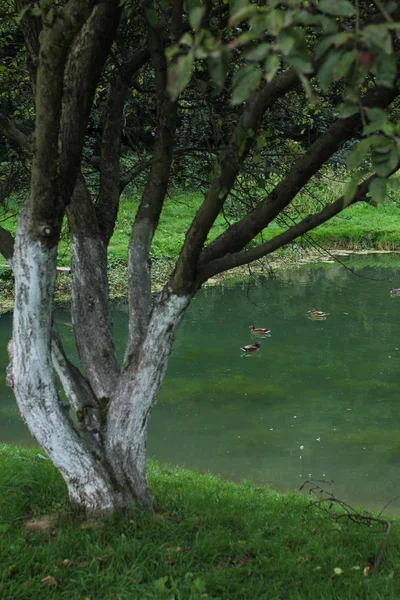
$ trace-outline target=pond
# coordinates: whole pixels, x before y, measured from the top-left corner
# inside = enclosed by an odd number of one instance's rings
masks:
[[[283,270],[272,276],[205,289],[195,298],[180,327],[163,386],[150,423],[148,449],[150,455],[161,461],[203,471],[208,470],[234,480],[246,478],[284,490],[295,490],[308,478],[335,481],[335,494],[347,501],[378,509],[400,493],[400,418],[399,413],[400,359],[400,296],[390,296],[390,288],[400,287],[400,258],[395,256],[374,257],[368,256],[344,261],[347,268],[338,264],[310,265]],[[11,391],[4,385],[4,371],[7,363],[6,346],[11,330],[11,315],[1,315],[0,322],[0,442],[33,444],[28,431],[21,421]],[[271,328],[271,337],[260,338],[261,350],[245,357],[239,348],[254,341],[248,329],[252,325]],[[73,359],[73,338],[68,310],[58,309],[56,317],[63,339]],[[122,308],[114,311],[115,339],[122,354],[127,328],[127,312]],[[311,308],[327,311],[327,320],[311,320],[307,311]],[[390,512],[400,512],[400,500],[391,505]]]

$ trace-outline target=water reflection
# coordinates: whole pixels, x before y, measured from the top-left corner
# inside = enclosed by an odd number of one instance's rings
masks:
[[[273,278],[261,278],[249,288],[244,283],[203,290],[193,302],[180,328],[158,404],[154,409],[149,432],[149,453],[162,461],[215,472],[233,479],[248,478],[284,489],[297,489],[305,478],[335,480],[337,494],[345,499],[372,507],[381,507],[400,492],[400,479],[397,466],[400,456],[400,431],[397,404],[399,379],[400,323],[398,318],[400,297],[390,297],[390,290],[400,285],[399,258],[387,257],[372,260],[368,257],[345,263],[356,270],[357,276],[337,264],[301,267],[280,272]],[[1,379],[0,440],[28,443],[30,439],[18,417],[14,401]],[[271,337],[259,338],[261,349],[243,360],[240,348],[255,341],[248,328],[251,324],[272,329]],[[10,330],[10,318],[4,315],[0,320],[0,365],[2,377],[6,362],[6,345]],[[122,353],[126,335],[127,315],[123,310],[116,310],[114,316],[116,341]],[[71,349],[73,337],[67,311],[59,310],[56,316],[64,341]],[[325,320],[310,320],[308,310],[314,308],[329,313]]]

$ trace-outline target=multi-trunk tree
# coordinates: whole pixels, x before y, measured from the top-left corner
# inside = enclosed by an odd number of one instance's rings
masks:
[[[382,198],[388,178],[398,166],[398,128],[387,109],[397,100],[397,5],[373,3],[361,11],[357,2],[326,0],[305,3],[294,1],[261,3],[206,1],[68,0],[62,3],[43,0],[34,5],[18,0],[8,8],[19,20],[25,43],[35,118],[33,134],[20,131],[5,113],[0,115],[0,127],[6,137],[31,156],[31,178],[27,200],[20,212],[16,240],[4,228],[0,228],[0,250],[13,268],[15,279],[15,305],[8,380],[12,384],[20,411],[32,434],[63,475],[72,503],[85,510],[107,513],[137,504],[152,505],[146,471],[146,436],[150,414],[157,397],[178,326],[193,296],[210,276],[263,257],[324,222],[356,201]],[[185,152],[176,131],[188,111],[188,100],[198,82],[192,71],[202,72],[202,79],[218,99],[218,89],[233,102],[222,124],[223,140],[207,156],[214,158],[208,188],[189,228],[174,268],[162,292],[152,295],[150,250],[170,181],[173,161]],[[310,146],[287,166],[286,172],[264,197],[256,196],[218,238],[207,241],[213,224],[254,157],[268,169],[265,147],[272,108],[303,86],[313,103],[317,94],[336,86],[336,95],[345,95],[337,116]],[[108,294],[107,249],[115,225],[120,197],[125,185],[138,173],[148,173],[140,203],[134,218],[128,248],[129,327],[128,340],[122,365],[117,362]],[[356,171],[346,196],[303,218],[267,242],[259,234],[292,203],[298,192],[347,141],[364,136],[348,159]],[[132,90],[141,95],[141,73],[151,73],[156,109],[151,116],[155,134],[150,157],[133,165],[129,172],[121,172],[121,139],[125,125],[125,112]],[[71,244],[72,294],[71,313],[80,367],[69,362],[52,318],[58,241],[64,217],[68,220]],[[82,163],[86,129],[92,112],[98,109],[95,97],[100,84],[108,90],[101,132],[101,154],[92,158],[100,176],[95,200],[92,196]],[[57,389],[56,372],[76,418],[64,408]],[[373,165],[368,175],[356,169],[371,156]]]

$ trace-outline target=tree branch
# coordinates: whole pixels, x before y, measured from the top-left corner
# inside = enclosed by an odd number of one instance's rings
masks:
[[[65,205],[69,203],[71,198],[79,168],[87,123],[92,106],[97,83],[106,60],[112,43],[115,38],[121,14],[120,4],[116,1],[111,3],[102,3],[96,6],[77,36],[69,54],[65,69],[62,112],[60,126],[60,150],[59,167],[60,193]]]
[[[359,127],[361,122],[358,114],[345,119],[338,119],[309,149],[294,165],[285,178],[276,186],[272,192],[249,213],[239,221],[230,227],[203,250],[200,257],[199,266],[204,267],[207,263],[222,257],[226,254],[240,251],[280,213],[318,170],[326,160],[340,148],[344,142],[351,138]],[[399,92],[397,88],[390,89],[381,87],[368,91],[363,100],[363,106],[375,106],[383,107],[387,106],[398,96]]]
[[[7,116],[0,112],[0,128],[3,132],[5,136],[24,150],[28,151],[30,154],[32,151],[32,143],[29,137],[15,126],[11,120]]]
[[[167,62],[164,50],[164,42],[161,29],[155,28],[148,24],[148,36],[151,55],[154,68],[158,102],[157,113],[157,126],[150,173],[147,181],[131,233],[129,245],[128,264],[128,290],[130,319],[129,324],[129,337],[124,360],[124,366],[131,364],[144,337],[151,312],[152,303],[149,255],[152,242],[167,191],[173,155],[173,149],[176,129],[177,101],[172,102],[167,92]],[[172,31],[177,39],[181,23],[183,0],[175,0],[172,15]]]
[[[64,72],[69,49],[75,37],[91,14],[93,5],[93,0],[69,0],[62,10],[54,15],[53,23],[42,30],[41,36],[36,81],[36,113],[34,147],[29,205],[29,220],[30,232],[33,237],[43,240],[43,233],[50,244],[57,244],[65,205],[59,195],[58,182],[59,172],[59,142],[60,122],[64,84]],[[76,175],[71,171],[70,176],[74,184]]]
[[[133,77],[146,63],[150,57],[150,50],[146,47],[133,54],[118,70],[111,86],[107,108],[105,125],[102,136],[101,153],[99,166],[100,172],[100,187],[98,199],[96,206],[96,213],[102,237],[107,246],[113,232],[118,210],[120,196],[123,189],[136,174],[134,168],[130,174],[130,179],[126,176],[120,178],[120,154],[121,136],[124,124],[124,107],[129,86]]]
[[[0,227],[0,252],[3,256],[8,262],[12,261],[15,240],[11,233],[1,226]]]
[[[39,42],[39,37],[42,30],[42,22],[40,17],[32,15],[31,10],[26,10],[21,20],[21,27],[24,37],[27,50],[27,64],[30,75],[32,88],[34,96],[36,92],[36,76],[40,43]],[[25,9],[27,5],[32,3],[28,0],[15,0],[15,6],[18,13]]]
[[[217,169],[218,173],[212,182],[210,188],[189,229],[177,263],[172,282],[173,287],[177,291],[186,289],[194,280],[197,261],[206,238],[232,187],[254,139],[254,135],[250,137],[247,133],[251,129],[255,134],[259,129],[262,118],[266,110],[275,103],[277,99],[299,85],[298,75],[294,69],[289,69],[275,78],[272,82],[266,83],[259,89],[253,92],[246,105],[238,124],[235,128]]]
[[[219,273],[241,265],[248,264],[265,256],[271,253],[329,220],[349,206],[357,202],[365,200],[369,188],[370,182],[376,178],[375,174],[358,186],[355,194],[352,200],[346,205],[343,196],[338,199],[334,202],[323,208],[320,212],[309,215],[285,231],[266,242],[246,251],[231,253],[211,261],[199,270],[198,277],[199,283],[202,283],[211,277]]]

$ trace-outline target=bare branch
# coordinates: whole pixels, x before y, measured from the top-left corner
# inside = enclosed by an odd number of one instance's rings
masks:
[[[0,128],[8,139],[14,142],[21,148],[31,153],[32,151],[32,143],[29,137],[15,126],[11,120],[7,116],[0,112]]]
[[[129,86],[133,77],[144,65],[150,59],[150,50],[146,47],[134,53],[118,70],[110,89],[105,125],[102,136],[101,155],[98,167],[100,171],[100,189],[96,209],[96,213],[102,237],[107,246],[113,232],[118,210],[120,196],[123,189],[137,173],[130,172],[131,178],[125,177],[120,178],[120,150],[121,138],[124,122],[124,107]]]
[[[96,6],[77,36],[69,54],[65,69],[62,112],[60,126],[60,145],[61,149],[59,161],[60,194],[63,198],[64,204],[69,204],[79,168],[87,123],[92,106],[96,85],[116,34],[121,12],[117,1],[112,3],[102,3]]]
[[[14,242],[15,244],[14,238],[10,232],[1,226],[0,227],[0,252],[7,261],[11,261],[13,256],[14,250]]]
[[[217,175],[212,182],[209,191],[196,215],[190,228],[177,263],[176,269],[173,279],[173,285],[176,290],[184,289],[193,281],[198,257],[209,232],[230,191],[234,184],[235,180],[253,142],[254,138],[246,135],[249,129],[255,133],[259,129],[262,117],[267,109],[274,104],[278,98],[299,85],[299,79],[294,69],[290,69],[276,77],[272,82],[266,83],[259,89],[253,92],[248,101],[237,126],[234,131],[220,162]]]
[[[129,245],[128,268],[128,288],[130,313],[129,330],[129,337],[124,360],[124,366],[130,364],[136,353],[144,336],[151,312],[152,302],[149,254],[153,238],[165,198],[167,190],[173,155],[173,151],[176,128],[177,102],[172,102],[167,92],[167,62],[164,50],[164,42],[161,29],[152,27],[149,23],[148,28],[148,36],[151,55],[154,67],[158,101],[157,114],[157,126],[150,173],[142,197],[132,230]],[[181,26],[182,0],[175,0],[172,21],[172,29],[176,38]]]
[[[201,255],[199,264],[201,268],[212,260],[223,257],[227,253],[239,252],[279,214],[293,199],[300,190],[320,168],[324,162],[341,147],[343,143],[352,137],[360,125],[360,118],[358,114],[345,119],[338,119],[309,149],[294,165],[287,175],[274,189],[270,194],[242,219],[229,228],[204,249]],[[363,100],[363,106],[387,106],[397,97],[399,92],[397,88],[385,88],[381,87],[368,91]]]
[[[266,242],[246,251],[231,253],[225,255],[212,261],[199,270],[198,277],[200,282],[204,282],[209,278],[216,274],[241,265],[248,264],[269,254],[280,248],[329,220],[336,215],[352,204],[366,199],[366,195],[368,191],[370,182],[377,177],[373,175],[358,186],[356,193],[352,200],[346,205],[343,196],[338,199],[321,210],[320,212],[309,215],[285,231]]]

